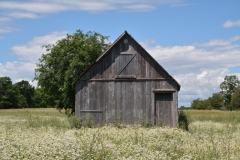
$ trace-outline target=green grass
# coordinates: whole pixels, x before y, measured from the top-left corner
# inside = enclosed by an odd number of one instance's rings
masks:
[[[240,112],[238,111],[229,111],[211,110],[184,110],[184,113],[189,117],[190,121],[211,121],[215,122],[232,123],[240,123]]]
[[[17,116],[21,117],[25,118],[24,117],[32,115],[33,116],[43,116],[60,117],[65,117],[64,111],[62,112],[60,112],[54,108],[26,108],[24,109],[1,109],[0,112],[0,116]]]

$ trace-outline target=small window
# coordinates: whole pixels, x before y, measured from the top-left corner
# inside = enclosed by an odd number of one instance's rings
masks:
[[[115,78],[136,78],[136,70],[135,72],[136,66],[135,68],[136,60],[136,54],[134,53],[128,53],[122,52],[116,59],[115,63],[116,65],[116,74]]]

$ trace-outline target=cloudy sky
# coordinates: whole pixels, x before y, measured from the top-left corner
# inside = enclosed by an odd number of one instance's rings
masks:
[[[226,75],[240,75],[240,0],[234,0],[229,1],[223,0],[214,1],[204,0],[104,0],[100,1],[96,0],[32,0],[6,1],[0,0],[0,76],[9,76],[12,80],[15,83],[23,79],[36,86],[36,82],[32,82],[34,75],[34,69],[38,60],[45,52],[41,46],[48,44],[53,44],[58,40],[65,37],[67,33],[74,33],[78,28],[85,32],[90,31],[95,31],[109,37],[109,41],[113,41],[126,30],[181,84],[179,95],[179,106],[183,105],[190,106],[193,99],[200,98],[204,99],[219,91],[219,85],[223,80]]]

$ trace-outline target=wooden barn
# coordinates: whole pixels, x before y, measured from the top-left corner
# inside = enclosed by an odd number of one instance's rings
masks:
[[[178,91],[180,90],[180,86],[176,80],[137,42],[126,30],[112,45],[109,49],[104,52],[74,83],[76,92],[75,95],[75,112],[77,116],[85,117],[86,115],[90,115],[94,118],[96,122],[104,122],[111,123],[118,119],[122,123],[132,124],[142,122],[146,122],[154,124],[166,124],[175,128],[178,124],[178,115],[177,111],[178,105]]]

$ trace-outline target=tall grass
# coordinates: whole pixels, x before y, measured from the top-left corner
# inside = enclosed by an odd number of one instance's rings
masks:
[[[191,121],[210,121],[215,122],[232,123],[240,123],[240,112],[238,111],[229,111],[211,110],[184,110],[184,112],[190,120]]]
[[[14,116],[23,117],[23,118],[28,116],[30,115],[39,116],[43,116],[60,117],[65,117],[64,110],[63,112],[59,112],[57,109],[53,108],[28,108],[24,109],[1,109],[0,112],[0,116]]]
[[[82,120],[74,117],[68,118],[65,114],[61,113],[54,109],[21,109],[19,110],[0,110],[0,159],[78,159],[152,159],[195,159],[199,160],[204,159],[240,159],[240,125],[238,117],[240,112],[216,111],[195,111],[197,110],[183,111],[192,120],[187,131],[177,128],[161,127],[153,127],[147,128],[140,125],[119,127],[118,125],[104,125],[100,127],[89,128],[88,124],[76,123]]]

